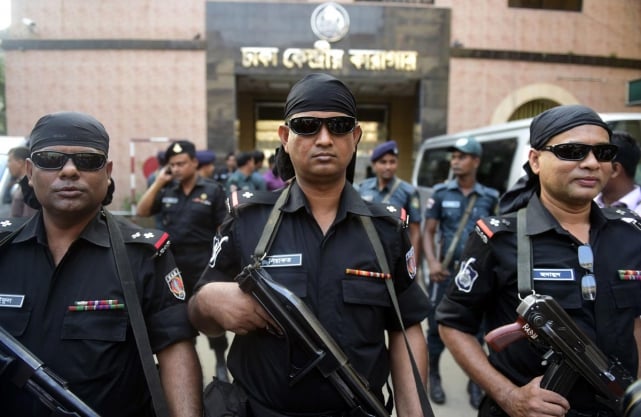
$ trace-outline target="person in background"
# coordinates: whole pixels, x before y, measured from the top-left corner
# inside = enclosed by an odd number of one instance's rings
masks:
[[[227,181],[227,193],[229,196],[232,192],[241,190],[246,191],[267,190],[265,182],[261,176],[255,172],[255,165],[252,152],[242,152],[236,156],[237,168],[229,177]]]
[[[635,176],[639,162],[641,158],[641,150],[636,140],[629,133],[621,131],[614,131],[612,135],[612,143],[618,146],[618,151],[612,165],[613,168],[611,177],[603,189],[597,196],[594,201],[601,207],[625,207],[641,215],[641,190],[639,185],[635,184]]]
[[[409,233],[415,256],[414,261],[418,266],[421,249],[421,234],[420,227],[421,223],[420,200],[418,191],[409,183],[400,179],[396,175],[398,164],[398,147],[396,142],[392,140],[378,145],[372,152],[370,159],[375,176],[364,180],[357,188],[362,198],[366,201],[386,204],[388,203],[403,208],[409,217]]]
[[[111,177],[113,164],[108,158],[109,137],[103,125],[91,115],[75,112],[62,112],[46,115],[39,119],[30,134],[30,157],[27,161],[27,175],[42,209],[22,224],[3,220],[0,254],[0,291],[3,295],[0,325],[65,381],[70,390],[100,415],[107,417],[133,417],[154,415],[151,398],[134,338],[114,253],[112,227],[120,231],[127,257],[123,262],[131,271],[139,296],[152,350],[156,355],[163,389],[171,416],[198,417],[202,415],[202,374],[193,341],[196,333],[188,322],[182,280],[170,250],[166,233],[151,229],[142,229],[123,218],[114,218],[114,224],[107,223],[107,210],[104,206],[111,201],[114,188]],[[50,416],[52,411],[24,389],[17,389],[8,378],[1,378],[2,415],[40,417]],[[104,306],[99,309],[88,308],[96,305]]]
[[[211,336],[227,330],[236,332],[229,356],[229,367],[235,381],[249,396],[249,417],[292,416],[347,416],[352,411],[330,381],[315,371],[308,373],[296,384],[291,384],[292,360],[308,357],[295,342],[266,331],[276,325],[257,301],[249,294],[243,292],[234,278],[246,265],[254,263],[252,256],[277,199],[285,193],[278,226],[263,262],[282,259],[268,270],[274,281],[286,286],[300,297],[345,352],[356,370],[366,379],[372,392],[381,400],[391,370],[398,417],[421,416],[421,408],[405,342],[385,285],[380,279],[347,274],[349,268],[380,272],[379,261],[361,221],[363,215],[373,222],[384,251],[398,296],[402,319],[424,383],[427,361],[426,345],[420,324],[427,314],[427,300],[408,259],[414,255],[400,210],[389,210],[384,206],[363,201],[349,182],[357,145],[362,133],[356,118],[356,104],[353,95],[344,83],[327,74],[309,74],[292,87],[285,104],[285,123],[278,128],[281,145],[277,164],[288,180],[292,171],[296,176],[282,192],[237,192],[229,199],[235,203],[213,246],[209,267],[204,271],[190,304],[190,316],[195,326]],[[386,342],[386,332],[389,337],[389,351]]]
[[[29,152],[29,148],[23,146],[10,149],[8,153],[8,159],[7,166],[11,176],[16,179],[16,183],[11,188],[11,217],[30,217],[38,211],[25,203],[24,197],[21,185],[22,182],[26,181],[26,170],[27,160],[30,154]]]
[[[252,153],[252,158],[254,161],[254,169],[257,174],[262,175],[264,170],[264,166],[265,154],[261,150],[255,149]]]
[[[198,175],[203,178],[212,179],[214,175],[215,169],[215,164],[216,156],[214,152],[210,150],[200,150],[196,152],[196,157],[198,161]]]
[[[455,273],[459,269],[462,252],[467,239],[478,219],[495,213],[498,205],[499,192],[477,182],[476,175],[481,159],[482,147],[474,137],[460,139],[447,151],[451,152],[450,165],[454,177],[451,181],[435,186],[432,196],[428,199],[425,215],[425,225],[423,243],[429,270],[428,294],[430,298],[431,306],[428,322],[427,338],[429,353],[429,390],[432,400],[440,405],[446,401],[446,395],[442,387],[440,368],[440,359],[445,347],[440,337],[435,317],[435,311]],[[470,380],[467,387],[471,406],[477,410],[482,399],[482,392],[477,384]],[[483,334],[481,330],[477,336],[479,341],[483,342]],[[440,243],[435,240],[440,231]]]
[[[229,152],[225,158],[225,165],[219,169],[217,168],[214,174],[214,179],[218,182],[225,188],[227,183],[228,177],[237,169],[236,156],[234,152]]]
[[[263,174],[263,178],[266,184],[267,190],[271,191],[278,190],[284,187],[286,183],[278,174],[276,169],[275,160],[275,154],[272,154],[268,159],[268,168]]]
[[[517,321],[517,310],[524,292],[552,296],[582,331],[608,359],[617,358],[630,375],[638,376],[638,347],[633,334],[641,322],[641,284],[638,280],[641,267],[641,225],[638,217],[626,209],[601,209],[592,201],[609,180],[617,147],[610,142],[610,127],[591,109],[577,104],[553,107],[535,117],[530,124],[530,148],[525,168],[527,175],[501,197],[501,215],[482,218],[478,221],[461,257],[461,267],[438,308],[436,317],[443,340],[457,362],[487,393],[479,411],[479,417],[500,416],[522,417],[531,416],[619,416],[599,401],[599,393],[580,375],[565,395],[541,387],[542,377],[552,364],[545,355],[546,349],[525,339],[514,342],[497,352],[490,349],[488,358],[475,336],[484,320],[487,331]],[[529,257],[531,265],[520,281],[530,285],[519,285],[517,254],[522,244],[517,238],[517,212],[525,213],[524,237],[531,245]]]

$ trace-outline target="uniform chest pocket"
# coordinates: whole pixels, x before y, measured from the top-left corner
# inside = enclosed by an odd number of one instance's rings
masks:
[[[307,277],[305,271],[295,271],[284,267],[282,268],[263,268],[275,281],[284,286],[300,298],[304,298],[307,297]]]
[[[580,288],[576,281],[535,281],[535,289],[537,293],[551,296],[556,300],[559,305],[565,309],[578,309],[582,308],[583,302]]]
[[[2,325],[5,330],[15,337],[19,337],[23,335],[28,325],[30,319],[31,311],[32,310],[23,308],[19,309],[2,308],[0,311],[0,325]]]
[[[391,301],[386,286],[382,281],[354,280],[342,280],[343,298],[345,303],[385,307],[391,306]]]
[[[638,281],[634,281],[630,282],[625,282],[617,283],[612,286],[612,290],[617,308],[623,309],[635,307],[638,307],[641,302],[641,287]],[[597,293],[598,295],[598,288]]]
[[[95,340],[121,342],[125,340],[128,325],[128,321],[126,313],[122,311],[91,311],[87,312],[67,312],[64,319],[61,337],[64,340]]]

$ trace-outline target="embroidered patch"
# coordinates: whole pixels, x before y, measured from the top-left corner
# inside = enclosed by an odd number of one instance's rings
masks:
[[[433,206],[435,202],[434,198],[429,197],[426,203],[426,209],[431,209]]]
[[[290,254],[276,255],[268,256],[261,260],[261,266],[266,268],[269,267],[279,267],[302,266],[302,254]]]
[[[575,281],[574,273],[573,269],[533,269],[532,274],[532,280],[551,281]]]
[[[222,244],[229,240],[228,236],[221,237],[216,235],[213,239],[212,248],[212,254],[208,263],[208,264],[210,268],[214,268],[216,263],[217,257],[222,248]]]
[[[413,279],[415,278],[417,271],[417,270],[414,253],[414,249],[412,246],[409,251],[405,254],[406,260],[407,270],[410,277]]]
[[[455,283],[460,292],[468,293],[471,292],[474,284],[478,277],[478,272],[472,268],[472,264],[477,260],[473,257],[466,260],[462,263],[456,276],[455,277]]]
[[[176,298],[181,300],[185,300],[186,295],[183,282],[182,277],[178,268],[175,268],[165,276],[165,280],[171,292]]]

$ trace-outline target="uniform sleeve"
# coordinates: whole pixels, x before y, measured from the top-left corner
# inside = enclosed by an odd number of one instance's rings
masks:
[[[197,331],[192,327],[188,319],[185,292],[181,275],[169,250],[159,255],[153,257],[147,256],[141,265],[145,278],[143,292],[143,312],[146,322],[152,351],[157,352],[172,344],[182,340],[193,338],[197,335]]]
[[[412,187],[408,200],[408,203],[406,209],[409,215],[410,223],[420,223],[422,219],[421,220],[420,203],[420,197],[418,191]]]
[[[399,247],[400,249],[395,263],[389,266],[393,274],[394,284],[403,323],[406,328],[421,321],[427,317],[428,309],[428,299],[424,291],[420,286],[416,277],[416,267],[412,253],[413,249],[409,240],[407,229],[401,229],[399,239],[400,243]],[[387,327],[390,330],[397,331],[401,330],[397,315],[391,307]]]
[[[495,263],[489,244],[485,242],[478,233],[472,232],[468,240],[461,258],[459,270],[450,283],[442,300],[437,307],[436,316],[437,322],[446,326],[451,327],[470,334],[476,334],[480,327],[486,307],[491,301],[493,289]]]
[[[211,254],[208,264],[194,288],[194,292],[198,291],[201,287],[210,282],[231,282],[240,271],[239,264],[239,259],[236,255],[241,250],[236,245],[236,239],[234,238],[235,220],[232,216],[228,216],[221,226],[218,233],[213,240]]]
[[[425,215],[425,219],[435,219],[439,220],[441,217],[442,198],[441,195],[437,190],[428,199],[426,204]]]

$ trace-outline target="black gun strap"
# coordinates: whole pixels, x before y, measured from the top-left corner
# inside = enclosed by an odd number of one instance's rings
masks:
[[[526,226],[527,212],[525,207],[517,211],[517,269],[518,291],[520,298],[522,299],[533,293],[533,286],[531,272],[532,258],[531,243],[529,238],[526,234]]]
[[[287,187],[282,191],[274,206],[273,207],[262,234],[256,247],[254,253],[254,260],[259,261],[264,257],[271,246],[276,234],[275,232],[279,225],[281,220],[281,210],[280,210],[287,200],[293,181],[291,181]]]
[[[418,394],[421,404],[422,411],[424,417],[434,417],[434,413],[432,409],[419,373],[414,356],[408,341],[406,331],[402,319],[394,285],[392,279],[384,279],[400,325],[410,360]],[[376,254],[383,273],[391,273],[384,250],[381,243],[380,238],[370,217],[364,216],[360,216],[361,221]]]
[[[122,235],[112,214],[107,210],[103,208],[105,215],[115,263],[117,271],[123,290],[126,307],[146,379],[151,394],[156,417],[169,417],[169,412],[157,368],[154,360],[142,311],[135,284],[129,263],[125,264],[128,259]]]

